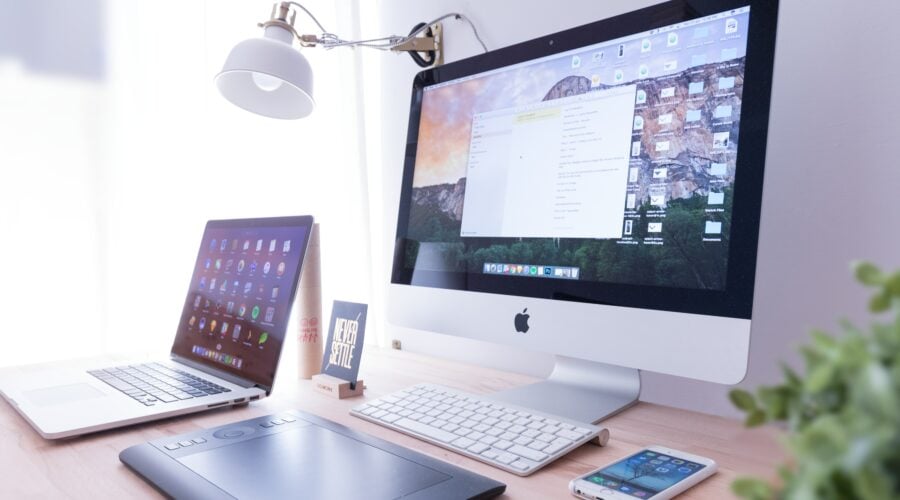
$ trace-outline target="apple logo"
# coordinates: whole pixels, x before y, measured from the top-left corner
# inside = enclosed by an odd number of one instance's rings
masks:
[[[521,313],[516,314],[514,321],[515,330],[518,332],[525,333],[529,330],[528,320],[530,316],[529,314],[526,314],[527,310],[527,306]]]

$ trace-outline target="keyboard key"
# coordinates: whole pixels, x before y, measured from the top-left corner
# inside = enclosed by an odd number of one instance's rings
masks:
[[[178,450],[176,449],[180,448],[180,445],[176,443],[171,443],[173,444],[167,444],[166,443],[165,448],[171,451]]]
[[[534,440],[530,438],[525,436],[521,436],[514,440],[515,444],[519,445],[524,446],[532,442]]]
[[[505,453],[500,453],[496,460],[501,463],[506,464],[510,464],[515,461],[519,459],[517,456],[509,453],[503,452]]]
[[[460,437],[457,439],[450,443],[457,447],[465,449],[475,444],[476,442],[466,437]]]
[[[465,449],[473,453],[480,454],[485,451],[491,448],[487,445],[479,442],[472,445]]]
[[[568,439],[573,440],[578,440],[582,438],[582,434],[569,430],[563,429],[557,433],[557,436]]]
[[[194,443],[191,441],[181,441],[177,443],[182,447],[185,447],[192,446]]]
[[[532,441],[534,442],[528,444],[527,447],[537,451],[541,451],[548,447],[548,443],[541,441]]]
[[[527,458],[536,462],[540,462],[548,458],[547,454],[516,444],[511,447],[507,450],[509,453],[513,453],[522,457]]]
[[[526,471],[532,467],[533,466],[529,463],[525,461],[521,460],[518,460],[509,465],[521,471]]]
[[[566,448],[570,443],[552,443],[542,450],[542,451],[551,455],[555,454],[562,450]]]
[[[403,418],[394,422],[394,425],[448,444],[460,437],[444,430],[434,428],[415,421]]]

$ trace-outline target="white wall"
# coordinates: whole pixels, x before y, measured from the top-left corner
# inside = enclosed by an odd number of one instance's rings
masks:
[[[796,362],[795,347],[806,339],[811,327],[833,329],[837,319],[847,317],[865,325],[869,320],[865,312],[866,293],[853,283],[847,268],[850,261],[864,257],[888,268],[900,268],[900,209],[897,205],[900,174],[893,157],[899,126],[900,102],[893,96],[900,82],[900,67],[895,56],[900,37],[894,21],[900,16],[900,4],[894,0],[875,0],[864,3],[835,0],[812,2],[785,0],[781,6],[777,48],[749,374],[742,386],[751,387],[779,380],[779,360]],[[413,25],[449,11],[460,11],[473,19],[489,48],[494,49],[655,3],[647,0],[569,0],[552,4],[535,0],[495,0],[488,2],[457,0],[382,0],[378,8],[382,17],[377,30],[364,24],[363,34],[404,33]],[[383,57],[380,100],[383,197],[383,242],[376,250],[382,264],[376,283],[388,283],[412,77],[418,68],[405,57]],[[546,374],[552,364],[547,356],[527,352],[511,356],[507,349],[461,339],[394,328],[387,337],[402,339],[404,348],[537,374]],[[728,387],[644,372],[643,400],[720,414],[736,415],[726,398]],[[480,52],[466,25],[446,20],[446,59],[451,62]]]
[[[298,121],[269,120],[237,108],[220,96],[213,81],[231,48],[241,40],[262,34],[256,23],[269,18],[271,0],[227,0],[134,2],[53,0],[47,4],[0,2],[0,28],[38,26],[27,34],[0,30],[0,270],[2,307],[0,366],[107,353],[163,353],[171,346],[204,224],[207,219],[313,214],[322,225],[323,313],[328,315],[332,298],[368,302],[370,293],[365,161],[357,53],[349,50],[303,50],[315,71],[317,110],[310,118]],[[328,29],[350,37],[359,29],[356,1],[308,0],[304,2]],[[303,32],[315,32],[313,23],[299,15],[297,26]],[[56,74],[64,71],[93,78]]]

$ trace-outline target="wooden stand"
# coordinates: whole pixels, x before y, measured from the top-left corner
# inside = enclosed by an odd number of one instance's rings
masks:
[[[358,380],[355,384],[355,389],[350,388],[351,383],[327,374],[320,373],[312,376],[314,387],[317,391],[335,398],[342,399],[363,395],[365,387],[363,380]]]

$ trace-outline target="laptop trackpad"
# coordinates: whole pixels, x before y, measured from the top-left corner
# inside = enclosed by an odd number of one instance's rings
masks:
[[[35,404],[40,406],[44,406],[68,403],[83,400],[104,397],[106,394],[87,383],[78,383],[62,386],[56,386],[31,390],[24,392],[26,398]]]
[[[447,475],[367,444],[314,425],[293,429],[182,457],[177,460],[235,498],[398,498],[452,478]]]

